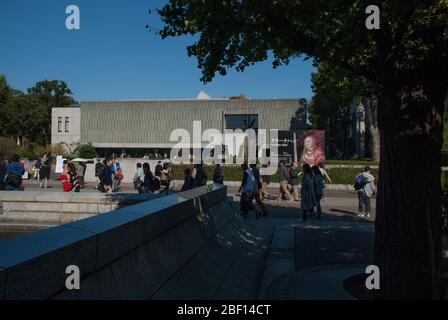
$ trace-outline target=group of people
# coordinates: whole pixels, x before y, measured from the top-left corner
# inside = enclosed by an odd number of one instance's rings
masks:
[[[184,170],[184,182],[180,191],[184,191],[200,187],[207,185],[208,176],[203,167],[203,164],[196,164],[190,169],[188,168]],[[216,165],[215,170],[213,177],[213,182],[223,184],[224,180],[224,175],[220,166],[221,165]]]
[[[122,169],[120,163],[113,157],[106,157],[102,162],[98,158],[95,168],[96,186],[95,188],[104,193],[110,193],[119,191],[121,187],[121,182],[124,177]]]
[[[280,191],[279,200],[283,199],[291,202],[294,194],[294,201],[301,201],[302,219],[305,221],[316,213],[318,220],[322,214],[320,202],[324,195],[325,179],[331,181],[328,175],[324,169],[318,166],[311,166],[308,164],[302,164],[302,171],[299,171],[299,167],[297,163],[293,162],[290,168],[287,167],[285,161],[281,160],[279,169]],[[266,216],[268,213],[263,201],[266,196],[270,198],[270,194],[266,191],[266,186],[269,182],[269,176],[261,175],[259,170],[255,164],[250,165],[242,164],[243,177],[240,189],[241,196],[240,205],[241,216],[247,216],[249,211],[255,210],[257,216]],[[253,207],[253,199],[257,203],[261,211],[259,214]],[[300,200],[299,197],[299,176],[303,174],[300,189]]]
[[[150,164],[146,162],[142,164],[137,162],[137,169],[133,179],[134,187],[140,194],[149,193],[151,194],[167,192],[174,189],[174,180],[171,173],[171,169],[167,163],[162,164],[161,161],[158,161],[153,174],[151,170]]]

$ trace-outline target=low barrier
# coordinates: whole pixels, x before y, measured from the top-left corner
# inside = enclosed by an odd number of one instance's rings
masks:
[[[19,223],[23,225],[27,224],[42,223],[49,225],[59,225],[87,218],[123,207],[131,205],[159,197],[164,195],[151,195],[120,193],[107,194],[99,193],[84,193],[40,192],[12,192],[2,191],[0,194],[0,224],[9,223]]]
[[[246,240],[249,232],[228,200],[226,187],[215,184],[122,208],[100,215],[6,241],[0,242],[0,298],[7,299],[200,299],[212,299],[221,284],[237,253]],[[76,266],[80,272],[80,290],[70,290],[66,288],[67,266]]]

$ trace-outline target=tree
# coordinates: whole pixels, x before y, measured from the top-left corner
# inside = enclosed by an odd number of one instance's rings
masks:
[[[89,144],[81,144],[78,151],[79,155],[81,158],[90,159],[96,158],[96,151],[92,143],[87,143]]]
[[[187,48],[188,55],[197,57],[203,81],[211,81],[217,72],[225,76],[227,68],[234,67],[240,72],[254,63],[268,59],[268,53],[272,51],[274,67],[288,63],[290,59],[302,56],[314,58],[317,63],[323,62],[343,68],[370,81],[378,91],[378,123],[381,135],[380,167],[375,228],[375,262],[381,270],[381,292],[385,298],[441,298],[440,281],[442,262],[440,166],[444,104],[448,89],[448,25],[447,0],[408,1],[390,0],[376,1],[381,11],[381,25],[379,30],[368,30],[365,25],[366,17],[365,10],[372,2],[365,0],[344,1],[240,0],[211,1],[193,0],[171,0],[159,10],[164,26],[159,33],[162,38],[171,36],[196,35],[197,41]]]
[[[353,141],[350,140],[350,126],[352,125],[351,112],[351,107],[353,103],[359,104],[363,107],[364,111],[370,149],[370,155],[372,159],[379,161],[379,136],[376,113],[377,108],[376,97],[377,93],[373,85],[367,81],[364,77],[360,77],[340,67],[329,65],[321,62],[317,67],[317,72],[312,74],[312,86],[314,94],[311,105],[312,119],[316,128],[325,128],[327,135],[330,139],[328,154],[331,157],[351,156],[354,152],[353,147]]]
[[[41,110],[42,114],[41,121],[39,124],[41,129],[41,134],[38,141],[43,145],[50,143],[51,131],[51,118],[52,108],[57,107],[66,107],[75,103],[75,101],[71,96],[72,92],[64,81],[54,80],[50,81],[48,80],[44,80],[36,83],[33,87],[28,89],[28,93],[38,99],[38,101],[45,107]]]
[[[8,84],[6,79],[4,75],[0,75],[0,136],[6,136],[8,131],[7,127],[8,121],[8,116],[11,110],[11,106],[13,95],[12,88]]]

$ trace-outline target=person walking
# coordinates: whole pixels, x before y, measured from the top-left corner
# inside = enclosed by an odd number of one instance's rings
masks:
[[[285,160],[281,160],[280,163],[279,172],[280,190],[279,200],[283,199],[289,201],[291,201],[291,197],[290,193],[288,189],[289,180],[290,178],[289,171],[286,165]]]
[[[136,166],[136,172],[134,176],[133,181],[134,189],[136,190],[140,190],[140,188],[144,182],[145,174],[141,163],[137,163]]]
[[[143,182],[140,187],[139,189],[139,193],[145,193],[154,194],[157,188],[154,183],[158,183],[159,180],[154,177],[150,169],[150,167],[149,163],[145,162],[142,167],[143,173]],[[160,183],[159,186],[160,188]]]
[[[208,176],[207,175],[203,167],[203,166],[202,162],[201,164],[196,164],[195,167],[196,171],[195,178],[195,187],[201,187],[207,185]]]
[[[291,166],[289,170],[290,180],[289,180],[294,196],[294,201],[299,201],[299,193],[298,180],[299,174],[298,165],[296,162],[292,162]]]
[[[311,215],[313,211],[316,206],[316,199],[314,189],[314,185],[312,172],[311,168],[309,164],[304,164],[302,168],[303,168],[303,174],[304,174],[301,185],[301,199],[302,221],[306,221],[309,215]]]
[[[108,193],[112,193],[113,180],[113,176],[114,174],[112,166],[113,160],[112,158],[106,158],[104,161],[104,165],[105,165],[102,176],[102,184],[104,192]]]
[[[0,150],[0,191],[6,190],[5,189],[5,180],[7,172],[7,164],[6,160],[3,159],[3,154]]]
[[[46,189],[47,189],[48,185],[48,181],[50,177],[51,171],[51,160],[46,160],[40,170],[40,174],[39,172],[40,178],[39,176],[40,180],[39,188],[45,187],[43,188]]]
[[[168,194],[172,183],[171,169],[168,164],[169,163],[164,163],[163,166],[161,173],[161,184],[164,189],[163,191],[165,191],[167,195]]]
[[[270,175],[264,174],[266,169],[269,166],[266,164],[264,165],[263,165],[261,170],[260,171],[261,179],[261,183],[260,194],[262,198],[260,199],[265,200],[266,198],[268,199],[272,198],[271,197],[270,193],[267,191],[267,187],[270,183]]]
[[[323,196],[324,192],[324,177],[323,177],[319,167],[318,166],[314,166],[312,167],[313,177],[314,191],[316,199],[317,217],[319,219],[321,218],[322,212],[321,206],[320,202]]]
[[[98,157],[95,167],[95,171],[96,185],[95,189],[99,189],[101,184],[101,179],[103,171],[105,166],[104,163],[103,164],[99,158]]]
[[[224,184],[224,174],[222,168],[220,164],[216,164],[213,175],[213,182],[219,184]]]
[[[375,179],[371,172],[370,167],[366,166],[363,172],[359,173],[355,178],[354,183],[354,187],[358,194],[358,208],[359,212],[358,217],[370,217],[371,211],[371,199],[372,195],[376,192],[374,183]]]
[[[69,179],[70,187],[71,187],[69,191],[72,192],[80,192],[81,187],[80,182],[80,180],[78,176],[76,168],[74,164],[75,163],[70,162],[67,166],[68,170],[67,171]]]
[[[259,169],[258,169],[256,164],[251,164],[250,166],[252,173],[254,177],[254,188],[253,196],[257,204],[260,208],[261,212],[261,216],[267,216],[268,212],[263,201],[262,200],[260,194],[260,190],[262,186],[262,180],[261,178]]]
[[[253,200],[253,196],[255,180],[254,176],[248,165],[245,163],[241,165],[241,167],[243,172],[243,176],[241,185],[238,191],[241,193],[240,206],[240,212],[241,216],[246,217],[248,216],[248,212],[254,209],[252,202]]]
[[[42,167],[42,163],[40,157],[36,162],[34,166],[34,173],[33,178],[39,180],[40,180],[40,171]]]
[[[85,178],[86,167],[87,167],[85,163],[84,162],[80,162],[78,163],[77,172],[78,176],[80,180],[80,188],[83,189],[85,185],[85,181],[84,176]]]

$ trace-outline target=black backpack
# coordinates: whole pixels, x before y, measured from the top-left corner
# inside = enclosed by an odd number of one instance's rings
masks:
[[[22,180],[22,177],[18,175],[12,173],[8,173],[6,177],[6,184],[10,186],[15,188],[19,188],[21,184]]]

